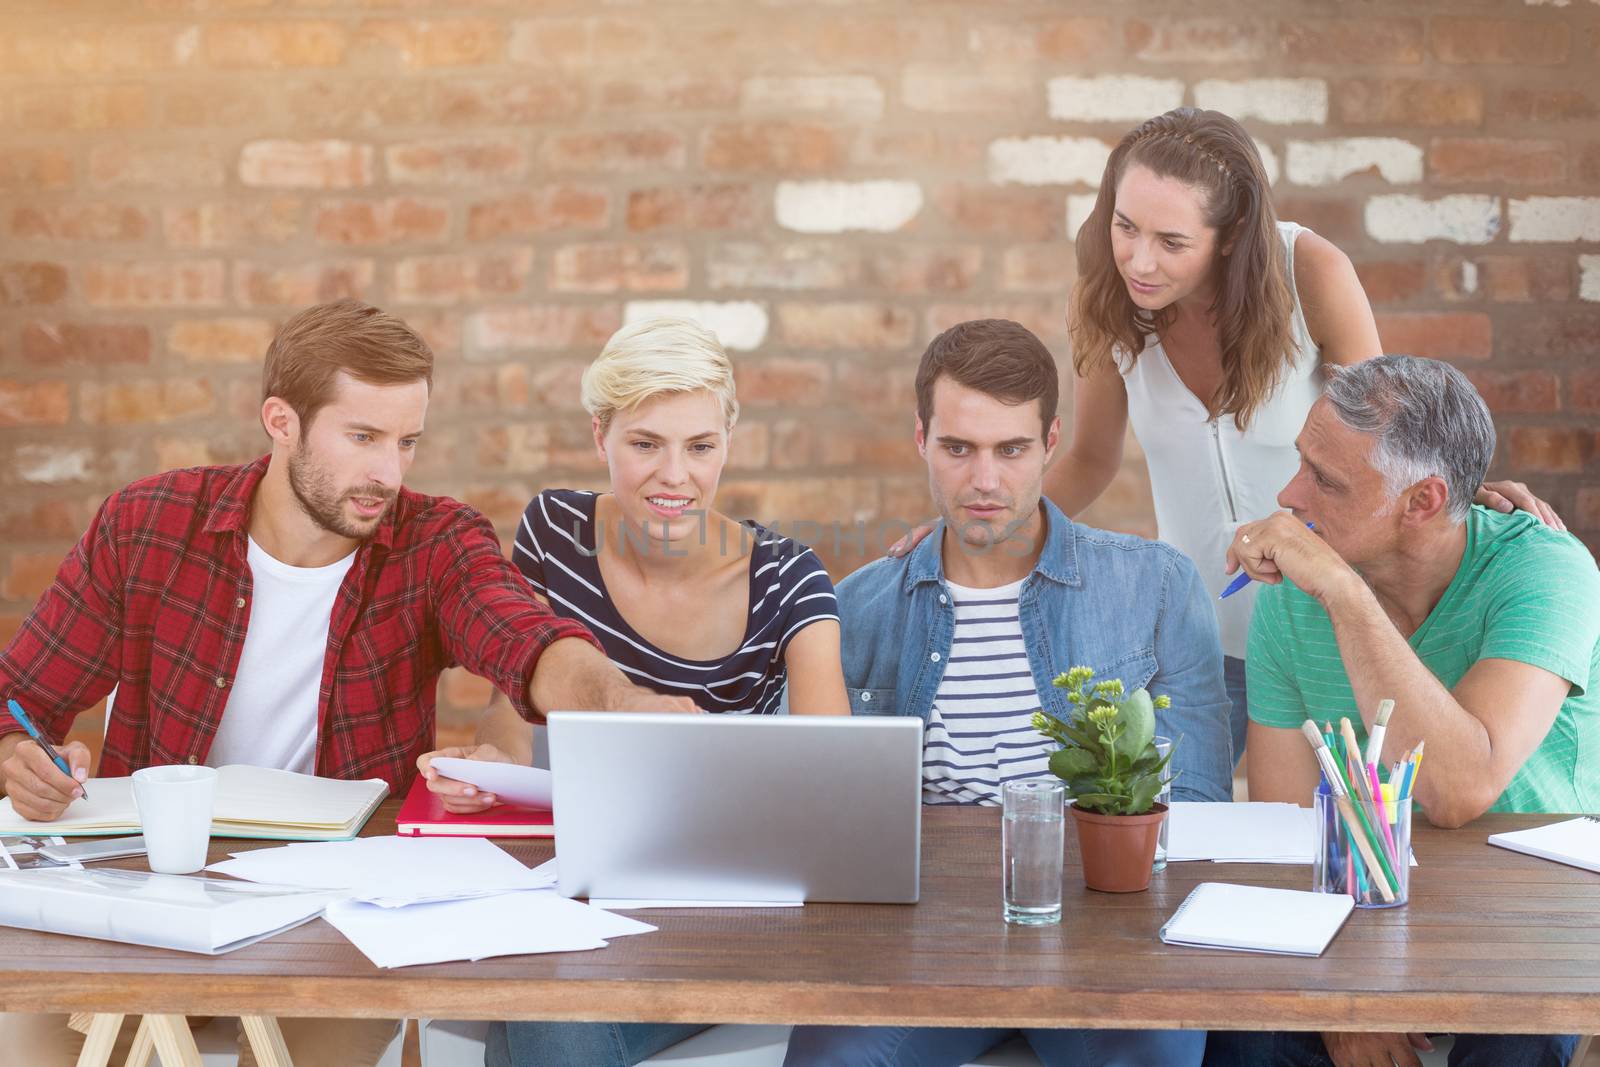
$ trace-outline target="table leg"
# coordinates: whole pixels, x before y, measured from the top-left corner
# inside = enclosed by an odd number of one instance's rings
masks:
[[[84,1013],[75,1013],[69,1020],[69,1026],[87,1035],[77,1062],[77,1067],[105,1067],[108,1063],[125,1016],[118,1014],[95,1014],[87,1017]]]
[[[144,1016],[144,1024],[148,1025],[155,1047],[161,1058],[163,1067],[203,1067],[203,1063],[185,1016],[180,1014],[157,1014]]]
[[[258,1067],[293,1067],[292,1061],[276,1017],[243,1015],[241,1019],[247,1038],[255,1055]]]
[[[155,1050],[154,1037],[148,1016],[142,1017],[131,1046],[124,1067],[147,1067]]]

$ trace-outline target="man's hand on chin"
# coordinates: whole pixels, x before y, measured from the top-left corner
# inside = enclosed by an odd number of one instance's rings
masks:
[[[1351,582],[1361,583],[1361,578],[1327,542],[1288,511],[1280,511],[1266,518],[1240,526],[1227,553],[1227,573],[1232,574],[1242,567],[1254,580],[1276,585],[1286,577],[1307,594],[1326,604],[1329,598],[1345,590]]]

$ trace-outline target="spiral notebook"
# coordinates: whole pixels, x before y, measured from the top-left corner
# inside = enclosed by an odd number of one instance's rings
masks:
[[[1585,816],[1527,830],[1501,833],[1488,836],[1488,844],[1594,872],[1600,873],[1600,817]]]
[[[1353,911],[1352,896],[1210,882],[1197,885],[1160,931],[1160,940],[1174,945],[1319,957]]]

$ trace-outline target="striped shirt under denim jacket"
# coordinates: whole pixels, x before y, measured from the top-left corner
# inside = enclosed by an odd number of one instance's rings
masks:
[[[1226,801],[1231,799],[1232,752],[1216,617],[1193,563],[1169,545],[1072,523],[1050,500],[1039,502],[1048,528],[1042,554],[1022,584],[1019,601],[1020,622],[1039,708],[1060,719],[1070,718],[1073,709],[1064,692],[1049,684],[1056,675],[1080,664],[1094,668],[1098,679],[1120,678],[1128,690],[1142,686],[1171,698],[1172,708],[1158,712],[1158,733],[1181,739],[1173,756],[1175,801]],[[853,715],[916,715],[927,723],[952,653],[956,611],[941,566],[942,523],[906,557],[879,559],[845,578],[838,586],[844,672]]]

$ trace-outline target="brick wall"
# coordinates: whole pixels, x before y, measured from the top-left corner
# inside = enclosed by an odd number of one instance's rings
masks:
[[[913,519],[925,511],[925,479],[909,444],[911,368],[930,335],[981,313],[1019,318],[1064,354],[1063,297],[1072,279],[1071,241],[1111,143],[1132,123],[1183,101],[1225,109],[1247,121],[1275,174],[1279,211],[1335,240],[1359,263],[1387,348],[1450,358],[1466,368],[1491,402],[1503,437],[1496,473],[1526,479],[1600,546],[1600,8],[1594,0],[1438,0],[1400,5],[1128,2],[832,3],[347,0],[10,0],[0,27],[0,640],[11,632],[103,495],[131,478],[177,465],[244,460],[264,448],[255,420],[259,356],[277,321],[310,301],[355,294],[405,314],[437,347],[440,381],[415,485],[465,497],[508,530],[530,494],[544,484],[597,484],[575,388],[583,363],[626,318],[686,307],[709,320],[735,351],[745,412],[721,503],[732,513],[791,519]],[[1125,472],[1089,520],[1151,534],[1148,484],[1133,448]],[[445,683],[447,709],[481,702],[483,684],[460,676]],[[859,549],[819,547],[839,573],[859,562]]]

